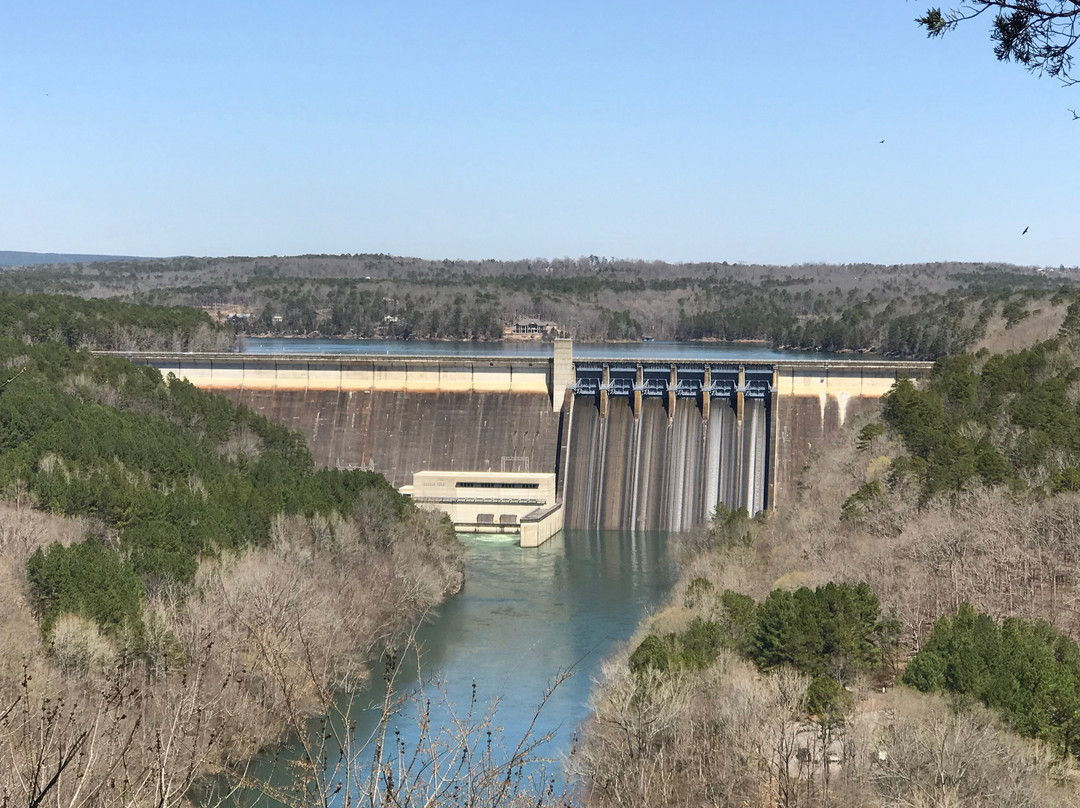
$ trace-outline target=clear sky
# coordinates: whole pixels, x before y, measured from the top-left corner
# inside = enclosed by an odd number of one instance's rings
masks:
[[[912,21],[927,5],[898,0],[575,2],[251,1],[3,0],[0,29],[0,249],[148,255],[232,255],[379,252],[435,258],[515,258],[596,255],[630,258],[788,263],[986,260],[1055,266],[1080,264],[1080,125],[1066,109],[1080,109],[1080,90],[995,61],[984,21],[941,40],[928,40]]]

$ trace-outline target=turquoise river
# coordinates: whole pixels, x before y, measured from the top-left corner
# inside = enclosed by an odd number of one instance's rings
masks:
[[[552,740],[538,752],[557,769],[572,747],[576,728],[589,714],[589,698],[605,658],[630,639],[642,616],[664,603],[676,576],[665,534],[651,533],[564,531],[539,548],[521,549],[513,536],[460,535],[466,549],[466,581],[462,592],[448,599],[419,631],[417,638],[422,649],[422,680],[439,683],[457,715],[467,712],[475,690],[479,712],[484,713],[498,699],[493,725],[508,745],[524,737],[545,692],[562,672],[571,672],[544,704],[532,737],[552,733]],[[356,695],[349,706],[357,723],[357,736],[364,737],[377,725],[383,685],[377,669],[372,687]],[[296,741],[257,763],[255,774],[283,786],[300,751]],[[390,726],[412,741],[416,733],[417,710],[407,706]],[[452,723],[446,706],[436,700],[432,724],[445,729]],[[401,674],[402,683],[417,683],[415,667]],[[540,770],[534,765],[525,776],[535,776]]]

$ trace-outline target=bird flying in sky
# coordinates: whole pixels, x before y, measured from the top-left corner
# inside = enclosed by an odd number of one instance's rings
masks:
[[[1029,226],[1026,226],[1022,232],[1022,235],[1026,234],[1028,232],[1029,228]]]

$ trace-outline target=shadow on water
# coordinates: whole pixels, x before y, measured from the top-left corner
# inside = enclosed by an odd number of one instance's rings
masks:
[[[529,733],[535,738],[553,735],[536,755],[557,762],[569,752],[577,725],[588,716],[588,698],[602,661],[630,637],[644,614],[662,603],[676,577],[664,533],[565,531],[538,549],[518,548],[515,537],[462,535],[466,550],[466,584],[462,592],[444,603],[417,633],[422,669],[418,677],[415,665],[405,654],[397,681],[415,687],[419,679],[427,683],[425,697],[432,697],[431,722],[434,730],[447,730],[474,705],[480,717],[496,709],[489,729],[509,747]],[[383,694],[382,671],[376,667],[370,684],[341,706],[356,724],[355,738],[368,738],[378,725]],[[274,754],[265,756],[253,765],[254,777],[283,789],[292,777],[302,747],[295,739]],[[407,749],[416,744],[419,716],[415,704],[408,704],[390,721],[388,738],[400,738]],[[529,727],[546,692],[565,671],[573,672],[548,698],[534,726]],[[550,768],[534,762],[523,774],[538,777]],[[252,804],[252,792],[234,804]],[[323,732],[316,720],[311,731]],[[262,805],[279,804],[264,797]]]

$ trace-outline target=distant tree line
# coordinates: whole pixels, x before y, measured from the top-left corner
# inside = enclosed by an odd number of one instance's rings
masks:
[[[232,295],[260,300],[261,309],[232,324],[241,333],[319,333],[329,336],[412,338],[499,339],[504,327],[519,319],[535,318],[552,321],[579,339],[635,340],[645,336],[680,340],[759,341],[778,347],[822,351],[863,351],[925,359],[959,352],[984,334],[991,316],[1000,310],[1010,326],[1026,315],[1028,305],[1044,296],[1063,301],[1070,292],[1051,293],[1030,276],[1015,274],[1007,284],[994,274],[994,283],[961,285],[949,291],[914,293],[916,286],[888,281],[857,295],[854,289],[819,288],[809,279],[747,281],[718,278],[629,279],[616,277],[481,276],[462,280],[435,278],[419,283],[389,285],[326,280],[315,282],[257,278]],[[168,292],[153,298],[159,302],[207,298]]]
[[[21,340],[32,344],[50,342],[76,348],[81,347],[104,350],[146,350],[157,349],[191,351],[229,349],[233,342],[231,334],[202,311],[186,306],[156,307],[126,303],[110,299],[88,299],[67,295],[16,294],[0,290],[0,336]]]
[[[332,336],[457,339],[499,339],[504,327],[524,318],[550,321],[580,340],[634,340],[646,336],[662,339],[757,340],[784,347],[831,351],[874,351],[889,355],[932,358],[961,351],[983,333],[991,316],[999,312],[1013,325],[1039,300],[1075,295],[1075,272],[1042,273],[1015,267],[977,264],[763,266],[720,263],[670,264],[596,257],[515,261],[428,261],[390,256],[358,255],[169,260],[46,267],[0,273],[0,286],[16,291],[73,291],[85,296],[114,296],[161,305],[191,305],[244,315],[230,320],[233,330],[251,334],[320,334]]]

